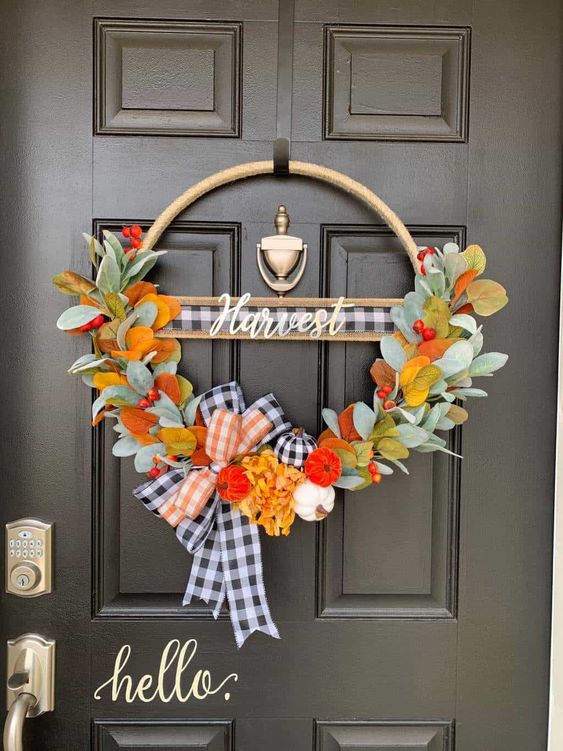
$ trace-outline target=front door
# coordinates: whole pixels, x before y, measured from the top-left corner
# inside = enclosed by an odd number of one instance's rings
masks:
[[[289,538],[262,538],[266,590],[282,640],[256,633],[237,651],[228,615],[215,622],[202,602],[180,606],[191,561],[166,524],[145,511],[131,493],[140,480],[131,463],[111,456],[112,426],[89,429],[90,390],[65,370],[84,350],[84,340],[63,336],[53,325],[65,306],[49,279],[66,267],[90,274],[81,234],[151,222],[186,187],[227,166],[271,157],[276,130],[278,7],[274,1],[106,0],[22,0],[3,7],[3,415],[3,522],[34,516],[55,524],[54,592],[32,600],[2,595],[2,640],[32,631],[57,641],[56,710],[26,723],[25,749],[86,750],[208,749],[214,751],[335,751],[339,749],[459,751],[541,751],[546,745],[561,178],[561,9],[555,0],[537,2],[297,0],[294,24],[292,158],[333,167],[357,179],[383,197],[402,218],[419,244],[478,243],[487,251],[490,274],[508,288],[511,304],[487,324],[487,349],[510,353],[509,365],[490,382],[488,399],[471,402],[470,421],[451,439],[465,459],[433,454],[410,460],[411,475],[397,474],[361,494],[342,493],[324,523],[295,525]],[[270,294],[257,270],[255,244],[271,231],[277,205],[287,205],[293,229],[309,246],[309,265],[297,292],[301,297],[403,297],[412,287],[412,270],[397,241],[366,207],[338,190],[300,178],[260,177],[208,194],[170,226],[157,247],[168,250],[152,279],[171,295]],[[181,370],[200,392],[236,378],[250,401],[272,390],[293,422],[318,435],[322,404],[338,409],[373,394],[367,374],[378,347],[368,343],[183,341]],[[197,650],[181,677],[186,692],[198,670],[209,670],[212,688],[234,673],[219,691],[203,698],[142,701],[105,687],[121,649],[131,652],[125,670],[135,688],[144,673],[157,677],[162,653],[170,640],[197,640]]]

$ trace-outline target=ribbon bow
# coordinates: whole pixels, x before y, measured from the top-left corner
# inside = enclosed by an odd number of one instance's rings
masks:
[[[237,456],[246,455],[260,443],[264,437],[271,432],[272,424],[264,414],[257,409],[252,409],[243,415],[223,409],[218,408],[213,413],[208,425],[205,449],[212,462],[208,469],[191,470],[172,499],[173,505],[191,519],[195,519],[201,512],[215,491],[219,471],[226,466]]]
[[[173,527],[180,542],[194,556],[183,604],[188,604],[196,597],[208,603],[216,620],[227,597],[237,647],[241,647],[247,637],[257,630],[279,639],[279,634],[270,613],[263,582],[259,529],[229,504],[222,503],[216,491],[217,473],[237,456],[245,454],[274,439],[291,427],[273,394],[261,397],[246,410],[242,389],[235,381],[211,389],[202,396],[199,407],[207,427],[206,452],[213,461],[209,468],[191,470],[186,477],[182,471],[172,471],[137,488],[133,493],[147,508],[163,518]]]

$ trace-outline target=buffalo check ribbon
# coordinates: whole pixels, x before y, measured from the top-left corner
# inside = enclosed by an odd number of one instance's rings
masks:
[[[236,456],[247,453],[271,441],[291,427],[273,394],[261,397],[247,409],[239,383],[232,382],[211,389],[202,396],[199,407],[208,429],[205,452],[213,459],[209,468],[191,470],[187,476],[181,471],[171,471],[138,487],[133,493],[149,510],[165,519],[176,531],[177,540],[193,555],[192,567],[183,601],[184,606],[197,597],[209,605],[214,618],[217,619],[226,598],[237,645],[239,649],[253,631],[260,631],[279,639],[279,633],[270,613],[263,581],[259,529],[231,505],[222,502],[215,490],[217,473]]]

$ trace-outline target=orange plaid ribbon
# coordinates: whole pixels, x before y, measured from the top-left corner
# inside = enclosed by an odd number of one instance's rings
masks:
[[[185,515],[194,520],[201,512],[215,492],[218,472],[224,467],[228,466],[235,458],[250,453],[271,430],[272,424],[264,414],[258,410],[253,410],[244,416],[224,409],[215,409],[208,425],[205,450],[212,461],[210,468],[190,471],[175,493],[159,508],[159,512],[172,526],[176,526]]]

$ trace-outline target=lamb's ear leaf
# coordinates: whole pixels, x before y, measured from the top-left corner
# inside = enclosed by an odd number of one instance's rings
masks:
[[[104,230],[103,233],[105,240],[112,249],[116,260],[121,267],[125,266],[126,256],[124,252],[121,244],[117,237],[111,232],[108,230]]]
[[[184,409],[184,418],[187,425],[190,426],[194,425],[196,417],[196,412],[198,407],[201,400],[201,395],[195,397],[189,401]]]
[[[350,490],[358,489],[365,484],[365,478],[359,475],[341,475],[338,480],[332,483],[335,487]]]
[[[76,305],[78,306],[73,306],[64,311],[58,319],[56,324],[58,328],[64,331],[75,329],[92,321],[99,315],[99,311],[97,308],[87,305]]]
[[[322,412],[322,416],[324,421],[327,426],[337,437],[341,437],[340,427],[339,426],[337,413],[333,410],[328,408],[323,408]]]
[[[117,457],[126,457],[135,455],[141,446],[132,436],[126,435],[114,443],[112,447],[112,454]]]
[[[368,439],[374,427],[376,420],[376,413],[363,402],[355,402],[353,410],[353,422],[356,430],[364,440]]]
[[[508,359],[508,355],[496,352],[490,352],[476,357],[469,367],[469,376],[474,377],[488,375],[503,367],[506,363]]]
[[[394,336],[386,336],[381,339],[380,345],[381,353],[384,359],[395,371],[400,372],[407,359],[407,357],[399,341]]]
[[[165,448],[163,443],[154,443],[140,448],[135,455],[135,469],[141,473],[147,472],[155,466],[153,460],[154,455],[160,453],[165,453]]]
[[[153,376],[150,370],[143,364],[141,362],[133,360],[129,362],[126,373],[127,379],[131,387],[137,392],[142,395],[146,395],[148,391],[152,388],[154,383]]]
[[[112,292],[116,293],[120,292],[121,273],[117,261],[112,257],[108,255],[105,255],[100,264],[96,280],[96,285],[101,292],[105,293]]]

